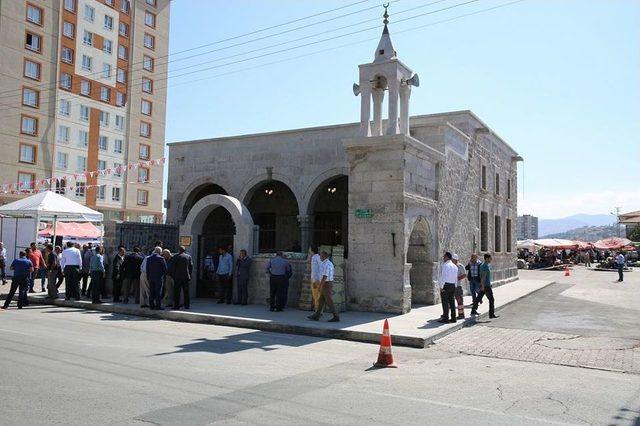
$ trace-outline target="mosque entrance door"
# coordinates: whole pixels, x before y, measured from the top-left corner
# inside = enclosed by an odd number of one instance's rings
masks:
[[[218,250],[221,246],[227,248],[233,245],[235,233],[235,226],[230,214],[224,207],[218,207],[212,211],[206,219],[202,228],[202,233],[198,237],[198,272],[196,292],[196,297],[211,298],[220,297],[220,289],[215,277],[215,273],[218,263]]]

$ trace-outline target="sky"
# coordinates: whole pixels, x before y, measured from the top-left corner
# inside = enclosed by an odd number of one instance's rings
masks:
[[[403,0],[391,1],[389,30],[399,58],[419,75],[421,86],[412,90],[411,115],[470,109],[525,158],[518,168],[519,213],[554,219],[575,214],[608,214],[618,207],[623,211],[640,210],[640,24],[640,0],[525,0],[511,4],[509,0]],[[382,27],[382,2],[371,0],[233,0],[172,0],[171,9],[170,58],[166,139],[170,142],[353,122],[358,121],[360,100],[353,95],[351,85],[358,80],[358,64],[371,62]],[[321,13],[316,17],[285,25],[280,24]],[[210,46],[179,53],[206,44]]]

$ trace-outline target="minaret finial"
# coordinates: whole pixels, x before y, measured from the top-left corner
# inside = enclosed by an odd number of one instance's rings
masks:
[[[385,10],[383,17],[384,17],[383,24],[384,22],[385,26],[389,23],[388,17],[389,17],[388,11],[389,3],[385,3],[387,4],[383,4],[383,6]]]

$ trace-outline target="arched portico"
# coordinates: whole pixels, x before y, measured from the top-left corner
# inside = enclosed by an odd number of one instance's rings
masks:
[[[433,277],[433,256],[432,237],[429,224],[425,218],[421,216],[416,219],[408,234],[408,240],[406,243],[406,263],[411,265],[409,276],[411,288],[411,298],[412,304],[434,304],[432,277]]]
[[[198,201],[208,195],[217,194],[228,195],[228,192],[221,186],[215,183],[208,177],[192,183],[188,189],[184,193],[180,204],[179,205],[181,217],[180,218],[184,221],[192,208]]]

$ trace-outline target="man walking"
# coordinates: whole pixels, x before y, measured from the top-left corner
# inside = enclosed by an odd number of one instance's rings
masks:
[[[79,288],[80,278],[80,270],[82,266],[82,256],[79,249],[76,248],[72,242],[67,242],[67,248],[61,253],[60,263],[63,270],[66,283],[65,300],[69,300],[73,298],[76,300],[80,300],[80,292]]]
[[[623,282],[624,276],[623,277],[623,272],[625,265],[625,257],[621,251],[619,251],[615,259],[616,264],[619,278],[617,282]]]
[[[153,254],[147,257],[146,262],[146,275],[149,282],[150,291],[149,300],[149,307],[153,310],[162,310],[161,303],[162,286],[167,270],[166,262],[162,256],[162,248],[158,246],[154,250]]]
[[[314,312],[317,310],[318,304],[321,292],[320,287],[320,282],[322,278],[322,262],[321,257],[318,253],[318,249],[314,246],[310,250],[312,254],[311,259],[311,281],[312,303],[313,308]]]
[[[123,291],[122,291],[123,303],[127,304],[132,291],[133,291],[136,304],[140,303],[140,284],[141,266],[144,259],[140,252],[140,247],[134,247],[133,252],[125,256],[122,265]]]
[[[236,304],[247,305],[248,301],[248,285],[252,260],[248,255],[246,250],[242,249],[236,262],[237,297]]]
[[[173,309],[178,310],[180,307],[180,298],[181,292],[184,300],[184,309],[190,309],[190,302],[189,287],[193,270],[193,265],[191,256],[187,254],[184,246],[180,246],[177,254],[173,256],[169,270],[169,275],[174,279],[173,298]]]
[[[270,259],[266,267],[266,273],[270,274],[270,311],[283,312],[286,301],[286,295],[287,291],[286,287],[288,276],[291,276],[292,270],[291,266],[288,261],[284,258],[282,251],[278,251],[275,257]]]
[[[480,287],[480,266],[482,263],[478,258],[477,254],[473,253],[468,264],[466,265],[467,277],[468,280],[473,303],[475,303],[477,299],[478,294]],[[481,299],[478,303],[482,303]]]
[[[489,302],[489,318],[498,318],[495,314],[494,303],[494,298],[492,290],[491,281],[491,272],[490,265],[492,260],[492,256],[488,253],[484,255],[484,262],[480,267],[481,280],[480,283],[480,289],[476,303],[474,303],[472,308],[471,315],[478,315],[477,310],[478,300],[481,300],[484,295],[486,295]]]
[[[325,306],[333,313],[333,317],[328,322],[339,322],[340,320],[338,313],[332,298],[334,275],[335,269],[333,263],[329,260],[327,251],[322,251],[320,254],[322,272],[321,270],[322,277],[319,284],[320,294],[317,306],[314,314],[308,317],[310,320],[318,321],[322,315]]]
[[[233,262],[232,254],[231,256],[224,247],[219,247],[219,254],[218,267],[216,271],[217,278],[222,288],[222,294],[220,299],[217,303],[221,304],[223,303],[232,304],[232,295],[233,291],[232,284]]]
[[[2,285],[4,285],[7,283],[6,276],[6,259],[7,253],[5,248],[4,247],[3,242],[0,241],[0,278],[2,281]]]
[[[11,268],[14,272],[10,290],[6,297],[5,302],[2,309],[6,310],[11,302],[16,291],[17,288],[19,292],[18,299],[18,309],[22,309],[22,307],[26,305],[27,297],[27,279],[32,273],[34,269],[32,263],[26,256],[26,252],[22,251],[19,254],[19,258],[14,260],[11,265]]]
[[[122,268],[126,251],[124,246],[120,245],[116,254],[114,257],[112,269],[111,274],[113,285],[113,302],[116,303],[120,302],[120,296],[122,291],[123,277],[123,268]]]
[[[443,316],[439,321],[442,323],[456,323],[455,291],[457,283],[458,271],[458,267],[452,263],[452,254],[446,251],[443,256],[443,263],[441,266],[439,281],[439,286],[441,291],[441,295],[443,303]]]
[[[466,271],[464,267],[459,261],[459,256],[455,252],[452,256],[452,261],[456,266],[458,270],[456,287],[454,295],[457,303],[458,310],[458,314],[457,319],[464,319],[464,304],[463,297],[464,291],[462,286],[464,278],[466,278]]]

